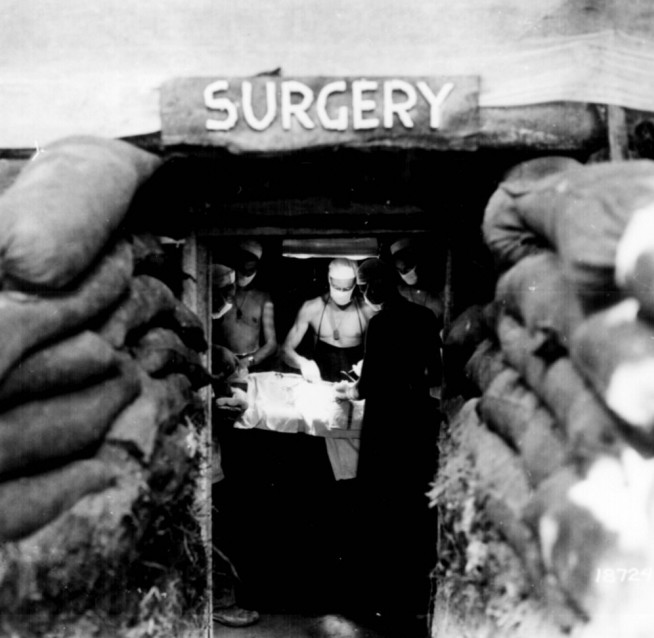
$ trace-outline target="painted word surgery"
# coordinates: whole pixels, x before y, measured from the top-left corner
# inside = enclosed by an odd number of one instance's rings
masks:
[[[304,129],[310,130],[321,127],[327,131],[390,129],[398,124],[411,130],[415,123],[415,114],[421,110],[429,109],[429,128],[440,129],[442,121],[443,106],[454,88],[454,83],[446,82],[435,93],[425,81],[410,82],[398,79],[376,80],[361,79],[352,81],[338,80],[327,83],[318,91],[297,80],[257,82],[256,91],[253,82],[245,80],[241,82],[240,101],[229,96],[230,85],[228,80],[218,80],[208,84],[204,90],[204,103],[207,109],[213,112],[206,122],[206,130],[211,131],[229,131],[237,125],[240,117],[254,131],[263,131],[279,121],[283,130],[291,130],[294,121]]]

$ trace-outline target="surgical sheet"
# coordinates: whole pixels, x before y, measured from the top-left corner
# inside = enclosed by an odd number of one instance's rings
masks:
[[[342,401],[335,398],[333,382],[309,383],[296,373],[262,372],[248,375],[247,408],[236,423],[234,427],[246,429],[256,428],[288,433],[305,433],[311,435],[332,438],[359,438],[364,406],[364,401]]]

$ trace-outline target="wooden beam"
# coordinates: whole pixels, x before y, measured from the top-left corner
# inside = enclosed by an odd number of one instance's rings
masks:
[[[612,105],[608,105],[607,110],[607,131],[609,151],[609,156],[612,161],[621,161],[629,159],[629,144],[627,124],[625,109],[619,106]]]
[[[241,226],[223,227],[219,225],[213,227],[202,228],[197,231],[200,236],[207,239],[244,236],[279,237],[291,237],[295,238],[310,237],[351,237],[388,236],[393,237],[401,233],[402,235],[421,234],[432,231],[430,228],[407,226],[401,229],[381,229],[361,228],[357,231],[338,229],[328,229],[306,226],[288,228],[283,226]]]
[[[453,265],[453,253],[451,240],[448,238],[446,249],[445,275],[444,296],[443,303],[444,307],[443,322],[443,335],[447,334],[451,324],[454,306]],[[441,397],[442,400],[448,398],[448,370],[443,366]],[[445,362],[443,355],[440,361]]]
[[[479,109],[479,132],[474,135],[476,146],[480,149],[511,149],[527,151],[594,151],[606,145],[607,125],[598,105],[582,103],[557,102],[519,107],[483,107]],[[163,147],[160,132],[126,138],[129,142],[153,152],[171,155],[181,150],[188,154],[212,156],[216,149],[204,150],[200,147]],[[17,159],[29,159],[34,153],[34,148],[16,149],[0,149],[0,158]],[[278,152],[269,155],[284,155]],[[401,148],[409,148],[404,143]]]
[[[477,141],[478,149],[510,149],[526,151],[566,151],[570,152],[591,151],[604,147],[606,142],[606,123],[599,107],[593,104],[560,102],[518,107],[490,108],[480,108],[480,130]]]
[[[198,516],[206,558],[207,570],[206,593],[207,600],[205,612],[207,620],[207,638],[213,638],[213,556],[211,502],[212,473],[211,402],[211,387],[199,390],[205,406],[206,423],[200,435],[200,474],[198,482],[196,497]],[[207,340],[211,344],[211,323],[209,316],[211,305],[211,290],[209,279],[208,254],[205,245],[197,240],[197,235],[193,234],[185,240],[182,258],[182,270],[189,276],[185,277],[182,300],[200,319],[204,325]],[[209,354],[203,355],[203,365],[210,365],[210,348]]]

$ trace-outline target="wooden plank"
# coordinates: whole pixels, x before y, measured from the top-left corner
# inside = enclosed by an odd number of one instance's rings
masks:
[[[285,236],[292,232],[294,236],[322,234],[326,236],[366,236],[372,233],[404,233],[406,229],[429,231],[441,223],[438,216],[414,206],[391,206],[354,204],[348,207],[341,207],[324,198],[296,199],[246,202],[232,205],[212,202],[210,206],[194,208],[187,213],[194,221],[194,226],[199,234],[208,236],[231,234],[239,234]]]
[[[606,122],[598,106],[593,104],[561,102],[506,108],[480,108],[480,131],[478,135],[477,144],[479,149],[505,149],[547,151],[592,151],[606,146]]]
[[[213,579],[211,498],[212,476],[211,467],[212,451],[211,428],[211,388],[204,388],[199,390],[205,405],[206,423],[200,438],[201,456],[200,471],[197,494],[197,510],[207,562],[206,604],[207,638],[213,638]],[[209,318],[209,310],[211,306],[209,279],[208,257],[206,247],[203,243],[199,242],[196,235],[192,234],[185,242],[182,258],[182,269],[190,277],[185,277],[182,301],[197,314],[204,326],[208,342],[211,343],[211,322]],[[210,365],[210,349],[208,354],[203,355],[203,365]]]
[[[396,237],[399,231],[404,235],[414,234],[419,235],[432,230],[428,227],[405,226],[392,229],[380,229],[368,227],[360,228],[356,231],[341,229],[325,229],[313,226],[301,226],[289,228],[288,222],[283,226],[242,226],[236,225],[228,227],[212,226],[198,228],[198,233],[201,237],[210,239],[215,238],[253,236],[272,237],[286,237],[291,236],[295,238],[308,237],[353,237],[357,236],[366,237],[371,235],[380,236]]]
[[[506,149],[548,151],[594,151],[606,145],[607,124],[600,107],[596,104],[565,102],[550,103],[513,107],[481,107],[478,111],[478,130],[470,133],[467,141],[472,148],[487,149]],[[248,152],[253,149],[243,147],[227,147],[237,152]],[[280,151],[272,149],[260,149],[256,152],[270,153],[274,154]],[[338,146],[334,141],[327,140],[323,146]],[[368,146],[362,140],[357,146],[364,148]],[[455,150],[455,146],[448,146],[440,150]],[[402,148],[412,148],[411,143],[402,144]],[[163,140],[162,144],[166,144],[165,136],[162,132]],[[193,148],[193,143],[189,141],[187,145]],[[167,139],[168,147],[173,140]],[[182,144],[179,140],[174,145]],[[414,144],[419,148],[420,144]]]
[[[480,107],[478,130],[469,141],[473,147],[486,150],[499,149],[546,151],[573,151],[591,152],[606,146],[607,134],[607,122],[598,105],[585,103],[558,102],[552,103],[514,107]],[[163,133],[153,133],[146,136],[134,136],[126,139],[139,147],[156,152],[171,152],[170,145],[164,146]],[[0,149],[0,158],[27,160],[34,154],[34,148],[18,149]],[[188,143],[186,150],[195,155],[212,152],[211,147],[201,147]],[[653,112],[633,111],[633,118],[654,118]],[[246,149],[234,148],[239,152],[247,152]],[[273,155],[281,151],[266,151]],[[360,144],[360,148],[365,148],[366,144]]]
[[[219,216],[230,215],[236,215],[241,216],[252,215],[263,218],[279,216],[292,217],[305,217],[309,215],[316,215],[329,217],[348,216],[385,217],[400,216],[404,218],[417,215],[424,215],[426,211],[415,205],[397,205],[377,203],[352,203],[345,205],[340,204],[327,197],[306,197],[304,198],[293,198],[257,200],[221,204],[217,202],[212,202],[211,214]]]
[[[478,105],[479,77],[473,76],[388,78],[384,77],[304,77],[298,78],[265,76],[245,78],[178,78],[165,83],[161,89],[162,140],[165,146],[191,145],[227,148],[234,152],[276,152],[310,148],[348,146],[447,149],[474,149],[474,135],[479,129]]]
[[[451,241],[448,239],[446,249],[445,276],[444,295],[443,304],[444,306],[442,335],[444,335],[448,333],[453,318],[454,300],[453,273],[453,253]],[[443,371],[442,396],[448,398],[448,370],[444,367]],[[441,359],[443,362],[443,356],[441,352]]]
[[[627,120],[624,108],[613,105],[608,105],[607,110],[607,134],[608,138],[609,154],[611,161],[621,161],[629,158],[629,144],[627,124]]]

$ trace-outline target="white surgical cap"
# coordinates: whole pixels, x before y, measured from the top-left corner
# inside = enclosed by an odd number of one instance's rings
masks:
[[[351,260],[343,258],[336,258],[331,261],[329,265],[329,276],[335,279],[354,279],[356,275],[356,265]]]
[[[235,270],[222,264],[213,264],[212,269],[212,275],[213,285],[219,288],[227,286],[235,283]]]
[[[257,259],[261,259],[263,251],[262,245],[258,241],[254,240],[246,240],[241,242],[240,242],[238,246],[242,250],[254,255]]]
[[[393,256],[398,252],[411,246],[412,242],[410,238],[405,238],[398,240],[390,245],[390,254]]]

